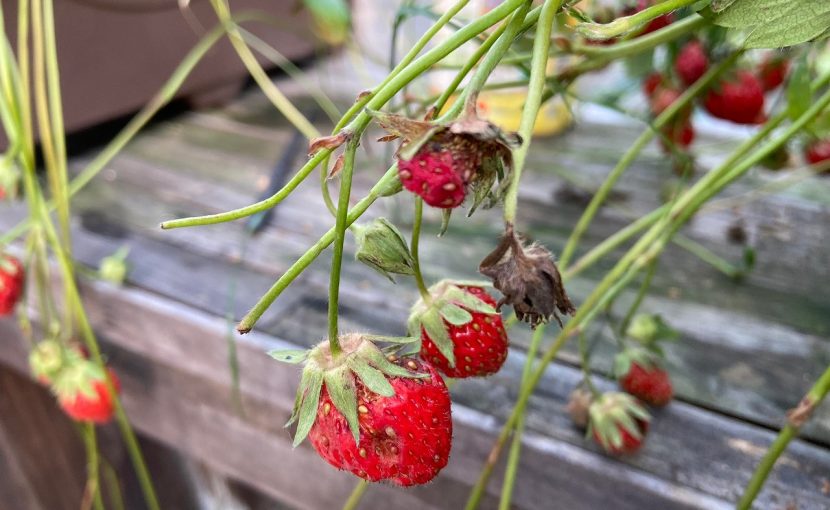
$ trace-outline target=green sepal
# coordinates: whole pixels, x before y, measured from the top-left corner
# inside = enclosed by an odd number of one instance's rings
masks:
[[[434,308],[430,308],[420,316],[420,322],[429,337],[441,353],[448,361],[450,367],[455,367],[455,358],[453,350],[453,344],[448,333],[441,314]]]
[[[414,275],[414,268],[415,264],[406,241],[400,232],[394,225],[384,218],[378,218],[366,225],[356,226],[355,235],[357,246],[355,258],[385,276],[394,283],[391,273],[395,274]]]
[[[353,356],[349,358],[347,363],[349,367],[361,380],[368,390],[374,393],[387,397],[393,396],[395,392],[392,386],[381,371],[371,366],[362,358]]]
[[[490,314],[496,314],[497,312],[494,307],[474,295],[467,292],[454,284],[445,291],[444,297],[448,301],[464,307],[469,311]],[[465,324],[472,320],[472,315],[468,320],[461,324]]]
[[[309,351],[305,350],[285,349],[283,350],[270,350],[267,354],[276,360],[284,363],[293,364],[298,364],[302,363],[307,359]]]
[[[628,348],[617,354],[614,359],[614,366],[613,368],[615,377],[619,379],[623,377],[629,372],[632,363],[636,363],[645,369],[649,369],[659,365],[658,354],[655,350],[660,348],[652,348],[648,349],[642,348]]]
[[[293,442],[293,446],[296,447],[306,438],[316,419],[323,382],[323,373],[316,370],[304,370],[303,379],[306,379],[306,372],[310,373],[307,381],[307,386],[304,392],[297,419],[298,423]]]
[[[451,218],[452,214],[452,209],[442,209],[442,222],[439,230],[438,237],[443,237],[446,232],[447,232]]]
[[[440,310],[440,314],[443,319],[450,324],[457,326],[461,326],[470,323],[473,318],[471,313],[457,305],[452,303],[445,303]]]
[[[356,444],[359,444],[359,437],[360,433],[359,429],[357,405],[357,392],[353,373],[348,366],[343,366],[338,368],[326,371],[324,375],[324,380],[325,386],[332,401],[337,409],[346,419],[353,436]]]
[[[379,349],[367,349],[360,354],[366,358],[370,365],[387,375],[395,377],[403,377],[416,378],[427,377],[428,374],[423,374],[415,372],[412,372],[389,361]]]
[[[414,336],[395,336],[373,335],[365,335],[366,338],[374,342],[381,342],[386,343],[403,345],[418,342],[419,338]]]

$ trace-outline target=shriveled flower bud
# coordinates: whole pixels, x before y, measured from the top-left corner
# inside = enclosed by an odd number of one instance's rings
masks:
[[[358,249],[355,258],[384,275],[392,281],[392,277],[388,273],[414,275],[414,262],[405,239],[396,227],[383,217],[373,220],[370,224],[363,226],[358,226],[355,233]]]
[[[588,390],[580,385],[571,392],[566,409],[575,425],[582,429],[587,427],[589,420],[589,409],[593,401],[593,394]]]
[[[495,288],[501,291],[504,296],[499,302],[499,307],[506,303],[512,305],[518,319],[527,322],[534,328],[541,323],[546,323],[553,317],[562,326],[560,314],[572,315],[576,310],[570,300],[562,283],[561,276],[550,251],[544,247],[536,243],[525,246],[513,231],[512,225],[508,225],[505,234],[496,248],[480,264],[479,271],[493,280]]]

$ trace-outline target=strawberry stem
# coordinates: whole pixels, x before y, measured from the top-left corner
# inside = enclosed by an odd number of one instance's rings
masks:
[[[657,261],[656,259],[650,263],[650,264],[643,281],[638,291],[638,293],[634,301],[631,305],[626,315],[620,324],[619,329],[619,334],[621,338],[625,338],[628,327],[632,319],[637,312],[642,303],[647,292],[651,285],[652,280],[657,268]]]
[[[792,439],[797,436],[801,427],[815,408],[819,406],[830,390],[830,366],[829,366],[804,397],[798,407],[805,406],[803,413],[798,419],[794,419],[791,413],[789,422],[780,432],[757,467],[740,500],[737,505],[737,510],[750,510],[753,502],[762,488],[777,460],[783,453]]]
[[[363,496],[369,485],[369,482],[365,480],[361,480],[356,483],[354,488],[349,497],[343,506],[342,510],[356,510]]]
[[[415,209],[412,234],[411,238],[410,249],[414,264],[414,275],[418,288],[420,294],[423,300],[427,305],[431,304],[432,300],[426,285],[420,268],[419,251],[419,244],[423,213],[423,201],[421,197],[416,197],[415,202]]]
[[[343,352],[338,341],[338,326],[339,292],[345,236],[349,225],[348,216],[355,156],[360,137],[355,137],[347,143],[344,155],[344,165],[341,174],[341,180],[336,221],[332,263],[330,274],[329,301],[328,309],[329,341],[332,355],[335,359]]]

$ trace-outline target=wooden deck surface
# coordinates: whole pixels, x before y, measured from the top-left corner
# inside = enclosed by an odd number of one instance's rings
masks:
[[[124,244],[130,246],[128,286],[119,289],[101,282],[84,281],[85,300],[112,363],[122,377],[126,410],[141,433],[173,447],[231,477],[241,479],[297,510],[339,508],[355,480],[330,468],[306,445],[294,450],[284,428],[299,378],[298,370],[271,361],[264,351],[280,346],[310,346],[325,336],[328,251],[275,304],[249,336],[232,338],[227,316],[239,318],[300,254],[334,223],[322,203],[314,176],[278,208],[274,223],[254,239],[247,239],[240,223],[171,231],[158,230],[160,220],[222,211],[254,202],[291,133],[260,95],[250,94],[221,110],[190,114],[156,125],[142,135],[78,196],[75,208],[75,257],[89,267]],[[739,222],[757,253],[756,268],[738,284],[678,247],[671,247],[663,257],[643,310],[660,313],[682,336],[668,347],[668,361],[679,399],[657,413],[645,449],[635,456],[613,460],[603,455],[572,426],[563,409],[569,393],[580,379],[574,347],[565,350],[532,397],[515,507],[521,509],[730,508],[785,417],[830,360],[830,179],[809,179],[776,194],[746,200],[745,191],[782,177],[757,170],[724,195],[733,199],[694,218],[684,234],[738,264],[745,248],[729,240],[728,229]],[[530,154],[519,211],[522,228],[558,253],[590,194],[639,132],[639,126],[583,122],[561,138],[536,140]],[[529,333],[521,326],[511,331],[512,346],[506,367],[496,376],[454,385],[455,446],[449,466],[433,484],[412,490],[373,485],[362,508],[436,509],[460,509],[496,434],[515,401]],[[830,406],[825,404],[782,458],[758,500],[758,508],[830,509]],[[342,297],[343,329],[402,334],[408,307],[418,293],[404,277],[396,286],[350,258],[344,266]],[[439,217],[430,211],[421,250],[427,279],[474,277],[478,261],[492,248],[499,229],[498,211],[456,216],[446,237],[435,238]],[[613,202],[604,208],[583,242],[586,249],[660,202],[659,189],[673,177],[669,165],[653,145],[624,177]],[[11,321],[0,321],[0,361],[25,373],[25,347]],[[368,142],[356,175],[355,198],[361,197],[383,170],[381,147]],[[387,216],[407,231],[411,198],[404,194],[377,202],[369,214]],[[237,342],[244,415],[234,407],[227,359],[230,337]],[[615,349],[607,327],[596,327],[595,360],[599,376],[607,372]],[[577,306],[609,265],[609,259],[568,283]],[[735,141],[701,137],[699,165],[710,168]],[[24,208],[0,206],[0,232],[24,217]],[[496,508],[501,478],[498,471],[481,508]],[[612,315],[623,314],[634,293],[623,294]],[[78,157],[73,164],[78,169],[88,157]]]

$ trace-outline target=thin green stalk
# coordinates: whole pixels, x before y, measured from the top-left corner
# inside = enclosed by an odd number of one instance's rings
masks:
[[[524,414],[518,418],[508,456],[507,465],[500,498],[499,510],[510,510],[512,498],[518,471],[522,445],[522,437],[525,426],[525,416]],[[527,358],[522,373],[521,382],[522,386],[529,378],[537,353],[540,344],[547,326],[543,324],[537,327],[534,331],[529,348],[526,354]]]
[[[643,281],[639,289],[634,301],[630,306],[628,311],[622,321],[619,328],[619,334],[623,337],[625,336],[631,321],[641,305],[650,286],[657,268],[657,260],[653,260],[650,264]]]
[[[720,272],[731,278],[738,278],[743,274],[743,270],[713,252],[701,244],[689,238],[678,233],[673,237],[672,242],[694,255]]]
[[[636,29],[642,26],[658,17],[676,10],[699,2],[701,0],[667,0],[657,3],[632,15],[618,18],[611,22],[606,24],[590,23],[580,23],[575,29],[581,34],[592,39],[604,40],[619,36]]]
[[[789,420],[787,424],[780,432],[769,448],[753,474],[741,498],[736,506],[737,510],[749,510],[772,470],[778,458],[783,454],[791,440],[797,436],[801,427],[809,418],[814,409],[818,407],[830,391],[830,366],[829,366],[803,398],[796,409],[789,413]]]
[[[283,116],[298,130],[310,140],[320,136],[319,132],[270,79],[241,35],[237,26],[231,15],[229,7],[226,0],[211,0],[211,4],[219,19],[225,26],[230,41],[240,59],[261,90]]]
[[[349,202],[351,194],[352,178],[354,170],[355,155],[358,145],[358,139],[354,139],[346,145],[344,160],[344,165],[341,175],[341,180],[336,222],[332,263],[330,273],[329,301],[328,308],[329,339],[332,354],[335,358],[342,352],[338,340],[338,313],[340,281],[345,238],[348,225]]]
[[[507,191],[504,201],[504,219],[507,224],[513,224],[515,220],[518,201],[518,189],[524,164],[531,141],[546,83],[546,73],[549,56],[550,42],[554,19],[562,3],[562,0],[547,0],[542,8],[538,24],[532,52],[531,69],[527,93],[520,123],[519,134],[523,140],[521,145],[513,151],[513,168],[510,185]]]
[[[352,492],[347,500],[344,505],[342,510],[356,510],[358,507],[361,500],[369,485],[369,482],[365,480],[359,480],[356,484]]]
[[[95,425],[91,423],[87,423],[82,426],[82,433],[85,445],[87,457],[87,476],[88,478],[87,485],[91,493],[92,500],[94,505],[97,510],[103,510],[103,501],[101,496],[100,483],[98,447],[96,437]]]
[[[587,337],[584,330],[579,332],[578,345],[581,363],[581,370],[583,374],[583,380],[594,399],[599,397],[600,393],[593,382],[590,360],[590,355],[587,343]]]
[[[733,64],[742,52],[737,50],[717,65],[710,68],[694,85],[690,87],[674,102],[654,119],[653,124],[640,135],[611,171],[593,197],[572,231],[560,256],[560,267],[566,268],[574,255],[579,242],[600,208],[607,198],[618,180],[631,165],[645,146],[653,139],[655,135],[679,113],[690,105],[694,98],[709,86],[712,81]]]
[[[415,208],[412,233],[411,238],[410,249],[414,265],[413,270],[418,289],[423,301],[427,303],[431,302],[431,298],[423,277],[420,267],[419,252],[419,245],[423,213],[423,199],[416,196],[415,203]]]

